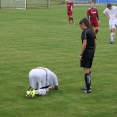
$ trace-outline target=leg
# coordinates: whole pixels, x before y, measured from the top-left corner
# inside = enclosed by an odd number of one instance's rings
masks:
[[[89,73],[90,83],[90,88],[91,90],[91,86],[92,74],[90,70],[89,69]],[[86,90],[87,88],[86,83],[85,86],[84,85],[83,90]],[[85,73],[84,72],[84,74],[85,74]]]
[[[32,98],[31,93],[33,89],[37,89],[38,85],[37,80],[36,82],[35,72],[36,74],[35,69],[32,69],[29,73],[29,80],[30,86],[26,92],[26,97],[28,98]]]
[[[109,31],[111,32],[110,36],[111,38],[111,42],[115,42],[114,41],[115,33],[115,29],[113,28]],[[114,43],[110,43],[112,44]]]
[[[90,69],[85,67],[84,69],[85,79],[86,86],[87,90],[87,93],[91,93],[90,88],[90,80],[91,82],[90,76],[90,72],[89,74],[90,70]]]
[[[70,18],[73,24],[76,24],[74,23],[73,14],[72,16],[73,12],[72,10],[70,13]]]
[[[84,67],[84,74],[89,74],[90,70],[90,68],[88,68]]]
[[[68,23],[70,24],[71,19],[69,15],[68,18]]]
[[[97,34],[99,30],[99,25],[97,19],[94,23],[95,30],[95,34]]]
[[[90,81],[90,87],[91,89],[91,85],[92,75],[91,70],[89,73]]]
[[[90,86],[91,77],[89,76],[91,76],[90,73],[90,69],[92,65],[94,53],[94,50],[85,50],[84,54],[83,55],[83,60],[79,62],[81,62],[81,65],[80,66],[84,68],[84,74],[85,80],[86,88],[84,88],[86,92],[87,93],[91,93]]]
[[[75,23],[72,16],[71,15],[71,20],[74,25]]]
[[[111,39],[110,44],[113,44],[114,43],[115,31],[116,27],[114,23],[110,22],[109,24],[110,30],[110,37]]]
[[[42,95],[40,96],[45,95],[49,93],[44,89],[38,89],[38,91],[37,89],[35,93],[38,95]]]
[[[36,88],[38,88],[38,84],[36,80],[35,73],[35,69],[32,69],[29,74],[29,78],[30,88],[38,89]]]
[[[99,30],[99,27],[95,27],[95,34],[97,34]]]
[[[68,18],[68,23],[70,24],[71,19],[70,15],[70,11],[67,12]]]

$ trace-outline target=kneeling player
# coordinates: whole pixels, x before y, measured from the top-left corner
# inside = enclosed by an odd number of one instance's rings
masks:
[[[53,89],[58,90],[58,80],[56,75],[51,71],[47,68],[42,67],[38,67],[33,69],[29,72],[29,78],[30,88],[27,90],[26,95],[27,98],[32,98],[36,96],[34,95],[42,95],[40,96],[44,95],[47,95],[49,91],[49,88],[55,88]]]

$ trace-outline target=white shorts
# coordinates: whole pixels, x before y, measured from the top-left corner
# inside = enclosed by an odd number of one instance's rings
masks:
[[[111,18],[109,21],[109,28],[112,29],[116,29],[116,28],[115,24],[117,23],[117,18]]]
[[[49,79],[48,79],[46,71],[43,69],[32,69],[29,73],[29,82],[31,87],[35,89],[40,89],[44,87],[49,86]],[[47,88],[43,88],[47,90],[45,91],[49,91],[49,87]]]
[[[116,28],[117,26],[117,20],[116,18],[115,22]]]

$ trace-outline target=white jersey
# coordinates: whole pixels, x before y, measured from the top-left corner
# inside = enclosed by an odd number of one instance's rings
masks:
[[[32,69],[29,73],[29,78],[30,86],[35,89],[46,89],[46,91],[49,91],[49,86],[58,86],[58,80],[56,75],[51,71],[47,68],[39,67],[37,68]]]
[[[115,22],[117,22],[117,7],[116,6],[112,6],[112,9],[111,10],[107,8],[103,11],[104,14],[108,14],[110,18],[109,21],[109,23],[110,29],[115,28]]]
[[[111,10],[107,8],[103,11],[104,14],[108,14],[110,18],[116,18],[117,12],[117,7],[116,6],[112,6],[112,9]]]
[[[52,86],[58,86],[58,80],[56,75],[51,71],[47,68],[45,68],[47,71],[48,72],[49,84],[50,88]]]

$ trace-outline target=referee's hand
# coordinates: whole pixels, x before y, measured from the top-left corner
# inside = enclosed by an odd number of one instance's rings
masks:
[[[79,59],[80,61],[83,60],[81,55],[80,54]]]

